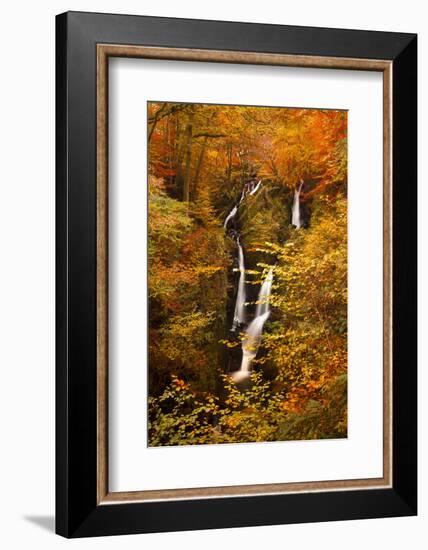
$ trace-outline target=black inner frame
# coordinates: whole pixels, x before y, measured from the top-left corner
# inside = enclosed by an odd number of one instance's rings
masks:
[[[410,34],[134,16],[69,12],[56,17],[56,258],[56,532],[62,536],[73,537],[295,523],[415,515],[417,511],[417,259],[417,35]],[[393,366],[393,488],[197,499],[193,500],[97,505],[96,288],[96,43],[207,49],[386,60],[393,61]]]

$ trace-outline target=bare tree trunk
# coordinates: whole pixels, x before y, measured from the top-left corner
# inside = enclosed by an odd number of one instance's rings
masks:
[[[182,184],[183,177],[182,176],[182,153],[183,147],[181,141],[181,126],[179,122],[178,116],[176,117],[175,126],[174,153],[175,178],[175,184],[178,189]]]
[[[151,127],[149,131],[148,139],[149,143],[151,139],[159,119],[161,115],[165,110],[168,104],[164,103],[163,103],[159,110],[155,113]]]
[[[227,143],[227,155],[228,159],[227,174],[227,181],[230,186],[231,183],[232,163],[233,153],[233,147],[231,143]]]
[[[206,149],[208,138],[209,137],[205,136],[201,147],[199,156],[197,164],[194,178],[193,183],[193,193],[196,194],[197,192],[197,187],[199,180],[201,170],[203,161],[204,154]]]
[[[190,196],[190,170],[191,166],[192,144],[193,127],[194,113],[192,109],[189,113],[188,121],[186,127],[186,136],[185,159],[185,170],[183,188],[183,201],[188,203]]]
[[[171,138],[171,119],[172,118],[168,117],[166,130],[167,130],[168,157],[169,171],[168,179],[169,181],[169,185],[172,186],[173,184],[173,172],[174,174],[173,165],[173,158],[174,154],[173,145]]]

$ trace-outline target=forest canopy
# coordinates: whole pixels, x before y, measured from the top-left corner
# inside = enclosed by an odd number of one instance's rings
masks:
[[[149,267],[149,428],[148,441],[150,446],[334,438],[347,437],[347,112],[336,110],[149,102],[147,135],[149,155],[148,193],[149,215],[148,263]]]

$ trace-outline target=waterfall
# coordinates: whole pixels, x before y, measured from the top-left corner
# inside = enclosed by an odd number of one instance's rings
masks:
[[[245,323],[245,302],[246,298],[245,289],[245,270],[243,250],[240,241],[239,236],[237,239],[239,266],[240,276],[239,278],[238,289],[232,326],[231,330],[235,331],[241,324]],[[261,179],[258,182],[250,192],[246,191],[247,186],[248,184],[245,185],[239,201],[232,209],[224,221],[224,228],[227,229],[227,226],[230,220],[234,218],[237,213],[240,204],[247,194],[254,195],[261,185]]]
[[[225,230],[230,219],[231,219],[236,215],[238,207],[236,204],[226,218],[224,224],[224,225]]]
[[[270,314],[270,309],[269,300],[273,278],[273,271],[271,267],[268,273],[260,288],[254,319],[246,328],[244,332],[244,337],[242,341],[242,360],[240,370],[232,374],[233,380],[238,381],[251,375],[251,364],[257,353],[259,346],[264,325]],[[245,265],[243,249],[240,240],[240,236],[237,237],[236,241],[238,250],[239,273],[239,279],[234,314],[231,331],[239,330],[246,322],[246,316],[245,305],[246,301],[245,278]],[[239,206],[247,195],[255,195],[260,187],[261,181],[259,180],[256,185],[247,183],[244,187],[239,201],[232,209],[224,221],[225,230],[230,220],[234,218],[238,211]],[[299,209],[297,196],[297,209]],[[294,204],[293,206],[293,217],[294,215]],[[235,235],[239,234],[234,230]]]
[[[224,227],[226,230],[229,220],[231,220],[236,214],[239,206],[247,194],[252,195],[254,195],[258,190],[261,184],[261,180],[259,180],[256,186],[249,192],[245,190],[245,185],[239,201],[233,208],[226,218],[224,223]]]
[[[294,225],[298,230],[302,227],[300,211],[300,193],[303,185],[303,181],[301,181],[299,188],[295,190],[293,203],[292,210],[292,225]]]
[[[259,180],[259,181],[252,191],[251,190],[250,195],[254,195],[257,191],[259,188],[261,184],[261,180]]]
[[[271,267],[264,281],[261,286],[258,297],[255,316],[256,318],[270,312],[269,298],[271,293],[271,289],[273,280],[273,271]]]
[[[233,380],[238,381],[250,376],[251,370],[251,364],[257,354],[264,325],[270,314],[270,309],[269,300],[273,279],[273,272],[271,267],[260,289],[258,297],[256,310],[254,319],[247,327],[242,344],[243,355],[240,370],[232,374]]]
[[[238,251],[239,269],[240,273],[234,315],[232,327],[232,331],[236,330],[241,324],[245,323],[245,303],[246,299],[245,286],[245,271],[244,256],[242,247],[240,243],[240,239],[238,236],[237,241]]]

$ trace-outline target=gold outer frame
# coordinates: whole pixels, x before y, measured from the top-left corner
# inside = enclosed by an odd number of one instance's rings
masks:
[[[111,503],[229,497],[304,492],[388,488],[392,487],[392,260],[392,70],[392,61],[310,56],[158,47],[128,46],[117,44],[97,44],[97,227],[97,454],[97,505],[107,505]],[[109,492],[108,483],[108,61],[109,57],[122,57],[281,66],[376,71],[383,73],[383,474],[381,478],[264,484],[235,486],[117,492]]]

